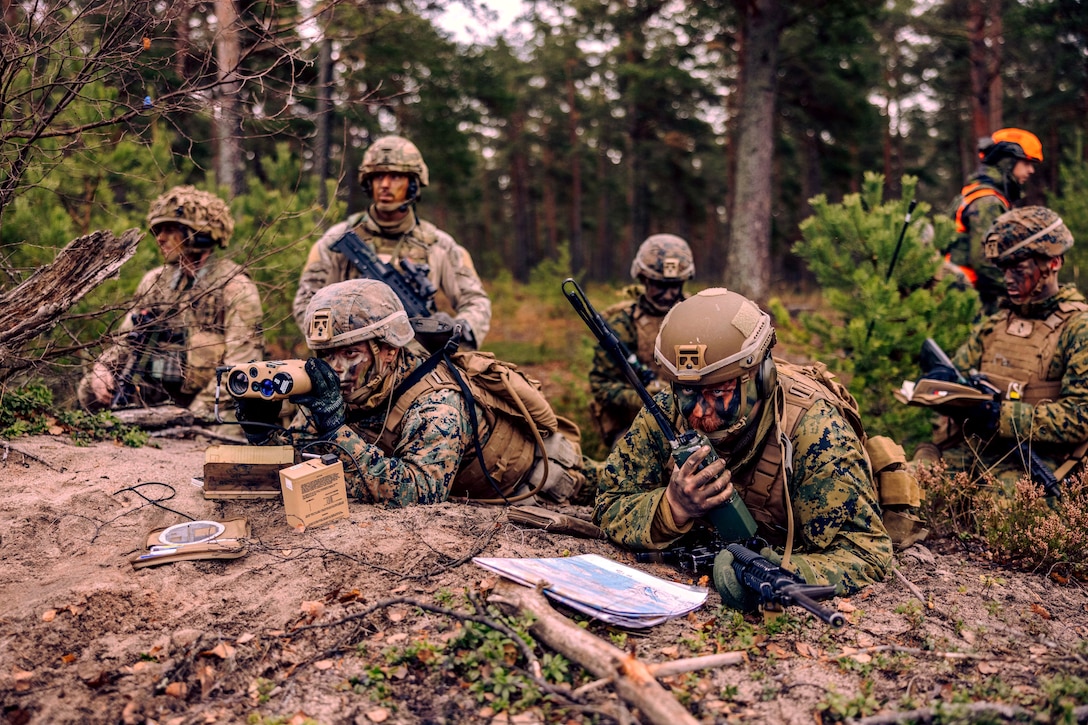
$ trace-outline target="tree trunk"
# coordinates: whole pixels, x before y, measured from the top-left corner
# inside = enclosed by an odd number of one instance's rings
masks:
[[[544,144],[541,155],[543,170],[542,186],[544,210],[544,230],[546,242],[546,248],[541,256],[543,258],[556,258],[558,246],[558,224],[557,197],[554,169],[555,163],[555,152],[549,144]]]
[[[526,283],[529,278],[529,273],[536,261],[534,257],[536,246],[531,209],[528,162],[523,147],[522,135],[525,121],[525,113],[519,109],[512,114],[509,126],[510,130],[508,140],[511,150],[510,167],[514,225],[513,271],[516,279]]]
[[[773,161],[777,54],[783,15],[779,0],[753,0],[745,6],[745,43],[742,49],[744,93],[737,122],[736,172],[734,176],[735,193],[730,222],[730,243],[723,280],[727,286],[758,302],[765,302],[769,294],[771,271],[770,247],[772,186],[769,172]]]
[[[232,197],[242,193],[244,180],[241,163],[242,151],[239,135],[241,118],[237,94],[240,89],[238,70],[240,59],[239,20],[234,0],[216,0],[216,13],[219,27],[216,41],[217,63],[217,77],[215,125],[218,145],[217,174],[219,184],[227,187]]]
[[[969,0],[967,26],[969,45],[972,126],[975,139],[986,137],[1002,126],[1002,121],[1000,61],[1001,57],[1001,10],[999,0]]]
[[[315,173],[318,183],[318,201],[321,208],[328,205],[328,198],[326,181],[329,176],[332,120],[333,116],[331,94],[333,71],[331,39],[324,37],[319,44],[318,70],[319,76],[317,89],[315,155]]]
[[[613,280],[615,275],[613,247],[610,242],[610,205],[609,190],[607,184],[603,182],[607,177],[610,162],[605,149],[602,144],[597,153],[597,178],[603,181],[599,185],[597,204],[596,248],[593,250],[595,279],[600,280]]]
[[[580,121],[575,84],[573,78],[573,69],[577,63],[573,58],[566,61],[566,88],[569,111],[568,118],[568,164],[571,176],[569,219],[569,238],[572,272],[581,273],[586,271],[587,259],[582,233],[582,190],[581,167],[581,146],[578,135],[578,129]]]
[[[52,263],[42,267],[18,286],[0,295],[0,381],[5,377],[5,371],[21,368],[34,361],[22,358],[17,352],[23,344],[54,327],[58,318],[103,281],[116,273],[123,263],[134,255],[144,232],[133,227],[117,237],[108,231],[98,231],[74,240],[58,253]]]

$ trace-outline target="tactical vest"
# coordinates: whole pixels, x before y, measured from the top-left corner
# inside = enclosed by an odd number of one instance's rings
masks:
[[[885,436],[868,437],[864,431],[856,401],[847,389],[820,363],[800,366],[775,358],[775,364],[779,371],[778,382],[783,395],[783,409],[778,428],[791,441],[799,421],[810,408],[821,400],[828,402],[843,416],[862,444],[862,453],[871,468],[877,487],[878,499],[882,505],[918,507],[921,502],[921,490],[912,474],[907,471],[905,453],[901,446]],[[781,444],[773,430],[765,442],[756,465],[734,481],[753,517],[768,531],[784,530],[787,520],[786,482],[783,474],[783,452]]]
[[[995,196],[1008,211],[1011,205],[1007,198],[991,186],[984,185],[980,182],[974,182],[962,188],[961,193],[962,199],[955,215],[956,232],[962,235],[968,233],[968,229],[963,220],[963,215],[968,206],[978,199],[988,196]]]
[[[226,349],[224,289],[231,279],[244,273],[243,269],[231,260],[213,258],[207,262],[212,265],[204,276],[198,275],[189,289],[177,292],[168,289],[169,280],[158,279],[155,286],[168,299],[158,298],[149,307],[160,310],[164,317],[164,326],[159,338],[162,342],[149,352],[149,358],[144,374],[160,382],[175,394],[194,395],[202,390],[214,379],[215,369],[221,362]]]
[[[348,228],[355,230],[358,235],[374,249],[376,254],[387,263],[393,258],[407,259],[416,264],[429,264],[428,250],[437,240],[437,228],[429,222],[421,220],[407,233],[395,238],[390,238],[376,234],[362,223],[366,212],[354,215],[348,219]],[[354,269],[353,264],[348,267]]]
[[[959,235],[952,245],[970,249],[970,241],[967,237],[969,231],[965,222],[963,216],[968,207],[977,200],[988,196],[992,196],[998,199],[1007,211],[1011,206],[1009,200],[997,190],[992,187],[977,181],[963,187],[961,191],[961,201],[955,214],[955,229]],[[978,275],[973,268],[965,264],[961,265],[953,262],[951,252],[946,252],[945,257],[945,262],[956,266],[972,285],[977,285]],[[965,253],[969,256],[969,251]]]
[[[578,469],[581,464],[580,448],[566,445],[561,452],[554,454],[547,442],[556,437],[577,437],[577,428],[557,416],[540,393],[538,382],[521,374],[515,367],[496,360],[492,354],[473,351],[453,353],[452,358],[475,400],[477,413],[483,415],[479,433],[482,447],[483,469],[477,455],[465,454],[449,495],[489,501],[513,494],[522,483],[538,483],[537,464],[545,454],[551,464],[562,470],[549,472],[549,483],[568,469]],[[392,455],[399,440],[404,415],[415,400],[437,390],[461,390],[460,384],[445,365],[439,364],[395,400],[376,443],[388,455]],[[532,427],[536,428],[545,444],[545,450],[540,451]],[[556,498],[568,497],[577,492],[565,490],[552,495]],[[513,394],[496,393],[508,385]],[[574,482],[562,481],[559,486],[575,486]],[[496,492],[484,470],[500,489]],[[488,376],[503,378],[489,381]]]
[[[663,315],[653,315],[645,311],[640,305],[636,304],[633,316],[633,320],[637,335],[637,348],[636,355],[640,362],[652,369],[658,379],[664,379],[662,366],[655,360],[654,349],[657,337],[664,319]]]
[[[994,327],[981,341],[984,352],[979,371],[1010,399],[1017,399],[1033,405],[1060,397],[1062,379],[1048,379],[1051,364],[1065,323],[1076,313],[1088,310],[1088,304],[1077,301],[1059,302],[1058,309],[1045,319],[1026,319],[1013,315],[1005,308],[994,315]]]

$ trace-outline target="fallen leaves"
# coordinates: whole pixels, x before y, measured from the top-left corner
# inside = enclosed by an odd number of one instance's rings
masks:
[[[209,650],[203,651],[198,654],[203,657],[216,657],[220,659],[228,659],[234,656],[236,651],[234,647],[224,642],[222,642]]]

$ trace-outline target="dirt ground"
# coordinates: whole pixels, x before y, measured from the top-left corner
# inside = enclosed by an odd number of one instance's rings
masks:
[[[503,509],[450,503],[398,511],[352,503],[349,520],[299,533],[288,528],[278,501],[206,501],[191,479],[201,474],[206,441],[162,440],[158,447],[76,446],[61,437],[33,437],[0,444],[0,702],[6,723],[337,723],[622,722],[611,686],[526,703],[512,648],[494,650],[485,628],[468,629],[461,618],[413,606],[412,602],[469,614],[475,602],[483,610],[494,577],[471,562],[473,555],[520,557],[595,553],[632,563],[634,558],[602,542],[519,528],[505,521]],[[742,619],[722,610],[713,590],[703,609],[646,631],[627,632],[589,622],[588,630],[652,663],[734,649],[748,653],[744,664],[666,678],[665,684],[699,722],[814,723],[869,716],[868,723],[925,720],[935,714],[947,721],[997,721],[1007,717],[1088,719],[1088,596],[1083,585],[999,567],[949,541],[936,541],[897,558],[900,574],[848,600],[835,600],[849,623],[840,631],[798,614],[770,627],[754,616]],[[185,520],[146,499],[166,499],[159,504],[196,519],[247,518],[253,531],[248,554],[236,560],[179,562],[135,571],[128,562],[150,530]],[[685,577],[664,564],[633,564],[660,576]],[[571,664],[574,688],[593,679]],[[377,602],[392,598],[405,600],[367,613]]]

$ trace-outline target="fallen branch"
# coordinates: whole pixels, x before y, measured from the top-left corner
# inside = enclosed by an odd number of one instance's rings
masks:
[[[892,571],[895,575],[914,595],[923,605],[926,603],[926,599],[920,589],[912,582],[903,575],[898,568],[893,568]]]
[[[214,432],[207,428],[196,426],[176,426],[151,432],[148,437],[155,438],[187,438],[197,436],[202,436],[211,440],[223,442],[238,445],[246,445],[247,441],[243,438]]]
[[[647,722],[659,725],[696,725],[697,721],[654,677],[647,665],[635,657],[589,633],[553,609],[539,590],[501,580],[488,600],[515,607],[524,613],[530,614],[536,619],[529,630],[543,642],[570,660],[574,661],[599,678],[612,680],[617,693],[625,702],[639,710]]]
[[[16,287],[0,294],[0,368],[4,367],[19,346],[54,327],[58,318],[103,281],[117,272],[123,263],[132,257],[143,234],[141,230],[133,228],[128,230],[118,237],[108,231],[97,231],[74,240],[58,252],[52,263],[42,267]]]

